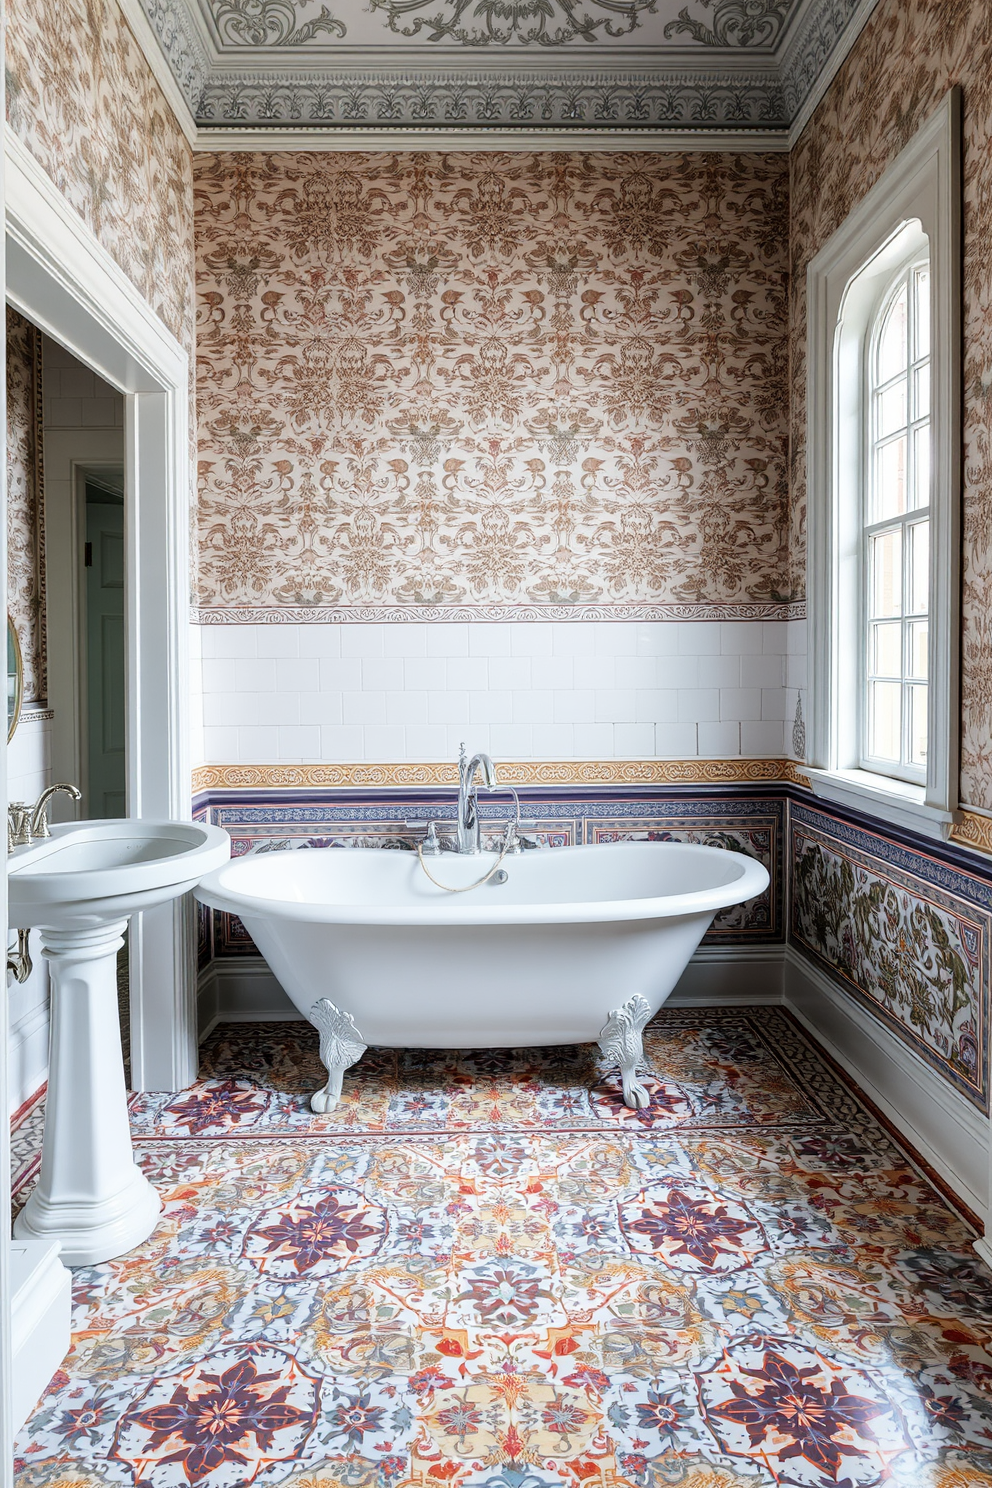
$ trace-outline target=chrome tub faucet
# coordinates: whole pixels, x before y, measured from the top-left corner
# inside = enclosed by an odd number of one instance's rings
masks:
[[[481,850],[480,820],[478,810],[476,775],[481,770],[483,783],[488,790],[497,789],[496,769],[491,759],[486,753],[478,753],[469,758],[462,742],[459,759],[459,788],[457,812],[457,852],[465,854],[478,854]]]

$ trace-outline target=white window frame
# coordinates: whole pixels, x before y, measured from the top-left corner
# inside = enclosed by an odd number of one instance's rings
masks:
[[[811,262],[807,270],[808,336],[807,554],[810,655],[815,658],[808,701],[809,777],[817,795],[931,837],[946,838],[955,819],[958,787],[960,604],[962,204],[960,91],[954,88]],[[861,768],[862,621],[860,537],[866,429],[865,347],[879,299],[900,266],[926,248],[930,259],[931,387],[930,610],[927,769],[923,784]]]

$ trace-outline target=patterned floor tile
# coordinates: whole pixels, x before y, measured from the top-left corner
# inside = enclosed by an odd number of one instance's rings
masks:
[[[674,1121],[633,1123],[592,1103],[563,1118],[557,1095],[577,1092],[581,1054],[556,1050],[553,1076],[542,1085],[534,1054],[372,1060],[357,1111],[317,1128],[305,1108],[314,1081],[307,1035],[299,1027],[226,1029],[207,1049],[202,1083],[159,1107],[135,1103],[138,1160],[163,1197],[163,1218],[147,1243],[115,1262],[75,1272],[73,1349],[18,1441],[17,1488],[240,1488],[563,1488],[992,1488],[992,1280],[974,1257],[970,1233],[780,1013],[668,1013],[652,1030],[656,1086],[683,1092]],[[252,1094],[264,1105],[264,1120],[252,1123]],[[558,1114],[541,1126],[542,1100]],[[411,1101],[430,1121],[411,1121]]]

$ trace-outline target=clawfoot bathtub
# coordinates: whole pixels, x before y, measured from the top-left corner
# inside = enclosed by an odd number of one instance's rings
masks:
[[[369,1046],[459,1048],[520,1047],[597,1041],[607,1061],[619,1066],[627,1106],[643,1107],[649,1098],[636,1076],[643,1057],[641,1031],[672,991],[717,911],[759,895],[770,881],[764,866],[749,857],[718,848],[678,843],[631,842],[533,851],[509,857],[488,883],[456,894],[435,886],[410,850],[318,849],[245,856],[204,878],[195,893],[205,905],[237,914],[293,1003],[318,1028],[328,1083],[312,1097],[313,1110],[328,1111],[340,1097],[343,1073]],[[473,884],[496,862],[493,854],[432,858],[432,873],[451,889]]]

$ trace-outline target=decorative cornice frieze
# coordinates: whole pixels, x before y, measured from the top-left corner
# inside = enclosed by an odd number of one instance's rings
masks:
[[[338,125],[349,129],[395,127],[426,129],[474,128],[528,131],[533,128],[585,129],[704,127],[710,129],[762,128],[781,131],[789,125],[780,86],[773,73],[605,76],[530,75],[360,76],[211,75],[200,92],[196,116],[203,125]]]
[[[355,624],[385,623],[554,622],[742,621],[805,619],[805,601],[777,602],[768,603],[565,605],[504,605],[276,607],[192,607],[190,623],[202,625]]]
[[[790,778],[791,761],[780,759],[695,759],[687,760],[636,760],[499,762],[500,783],[517,787],[538,786],[580,787],[603,786],[779,783]],[[221,790],[272,789],[373,789],[380,788],[457,786],[458,770],[457,763],[351,763],[308,765],[208,765],[195,768],[192,778],[193,794]]]
[[[801,0],[794,17],[779,0],[720,0],[709,22],[685,26],[683,14],[669,40],[671,51],[627,48],[638,68],[599,53],[599,68],[576,70],[574,49],[553,48],[565,65],[541,72],[532,66],[539,48],[502,45],[460,47],[464,59],[420,45],[401,63],[392,57],[379,68],[356,65],[356,47],[347,47],[347,60],[328,51],[339,36],[311,20],[290,26],[289,8],[280,6],[280,26],[262,26],[266,41],[258,44],[258,26],[224,24],[194,11],[198,0],[138,0],[198,125],[206,130],[215,149],[220,131],[273,128],[354,134],[364,131],[401,130],[429,149],[433,131],[506,132],[556,131],[566,149],[569,130],[601,132],[608,146],[612,132],[638,130],[648,133],[694,129],[732,138],[735,132],[760,130],[769,145],[787,134],[827,70],[832,73],[877,0]],[[389,48],[366,47],[366,63],[388,54]],[[487,70],[480,64],[498,56],[501,66]],[[755,30],[756,4],[764,7]]]
[[[200,99],[209,71],[208,59],[182,0],[139,0],[151,25],[162,51],[195,119],[197,119]]]

